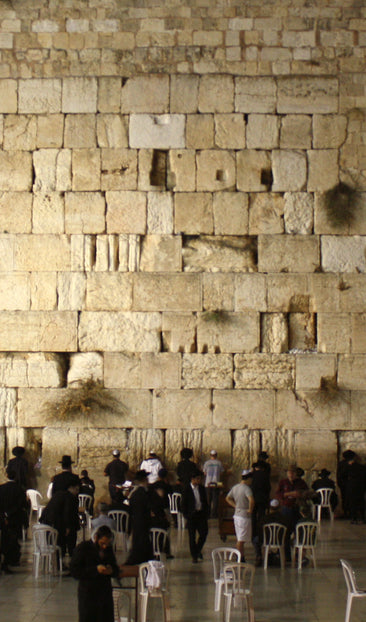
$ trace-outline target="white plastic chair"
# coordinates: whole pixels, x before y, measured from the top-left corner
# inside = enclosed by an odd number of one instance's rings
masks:
[[[150,534],[150,538],[152,543],[154,559],[162,561],[165,561],[166,558],[165,551],[166,544],[168,533],[165,529],[157,528],[150,528],[149,532]]]
[[[33,551],[33,571],[35,578],[38,578],[40,569],[43,568],[45,574],[53,574],[56,572],[57,564],[57,558],[59,565],[59,572],[62,573],[62,557],[61,548],[57,544],[58,533],[56,529],[47,525],[39,524],[35,524],[32,529],[34,550]]]
[[[212,557],[215,588],[214,611],[220,611],[222,589],[224,585],[224,576],[223,569],[225,564],[229,562],[240,562],[241,555],[238,549],[231,547],[218,547],[213,549],[211,553]]]
[[[116,526],[115,550],[119,550],[128,551],[129,529],[129,525],[130,517],[127,511],[121,510],[110,510],[107,515],[112,518],[115,522]]]
[[[140,564],[139,569],[139,591],[140,613],[139,622],[146,622],[147,608],[149,597],[161,598],[162,602],[163,616],[163,622],[170,622],[170,616],[169,603],[167,597],[167,575],[165,571],[163,574],[163,580],[159,588],[152,588],[147,586],[146,582],[148,574],[149,562]]]
[[[229,563],[224,565],[223,571],[224,581],[224,597],[225,601],[224,610],[224,622],[230,622],[232,602],[235,608],[238,603],[246,605],[248,622],[254,622],[253,590],[252,589],[255,569],[253,565],[246,563]]]
[[[322,508],[327,508],[328,509],[331,521],[335,520],[334,519],[334,513],[331,506],[330,500],[331,496],[334,491],[332,488],[321,488],[316,491],[316,493],[320,494],[320,503],[314,503],[314,508],[316,515],[316,519],[319,524],[321,520]]]
[[[90,509],[93,501],[93,497],[90,495],[81,493],[78,495],[79,505],[79,509],[82,509],[90,515]]]
[[[298,570],[302,569],[303,552],[306,551],[310,554],[314,568],[316,568],[315,550],[317,539],[317,531],[318,527],[317,523],[310,521],[305,521],[296,525],[295,532],[295,538],[292,553],[292,566],[295,567],[295,557],[297,551],[298,557]]]
[[[45,506],[40,503],[42,497],[41,493],[37,490],[33,489],[27,489],[26,492],[26,498],[30,501],[29,524],[32,518],[33,512],[37,512],[37,520],[39,520],[41,513]]]
[[[280,556],[281,569],[285,569],[285,538],[287,529],[285,525],[278,523],[274,522],[263,525],[263,538],[264,560],[264,569],[267,569],[268,565],[268,556],[270,550],[278,551]]]
[[[347,600],[345,616],[345,622],[349,622],[352,604],[354,598],[366,598],[366,590],[362,590],[358,588],[354,571],[350,563],[343,559],[340,559],[340,564],[341,562],[343,572],[347,587]]]
[[[168,495],[169,501],[170,515],[176,515],[177,519],[177,526],[178,530],[183,530],[185,527],[185,520],[183,514],[180,509],[181,507],[181,500],[182,496],[178,491]]]

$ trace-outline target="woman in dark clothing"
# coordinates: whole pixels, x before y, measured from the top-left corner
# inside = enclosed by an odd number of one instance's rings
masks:
[[[79,544],[74,551],[70,565],[70,573],[74,578],[79,580],[78,595],[79,622],[114,622],[114,616],[111,577],[119,577],[119,569],[112,548],[112,533],[108,526],[103,525],[99,528],[94,536],[94,541],[90,540]]]

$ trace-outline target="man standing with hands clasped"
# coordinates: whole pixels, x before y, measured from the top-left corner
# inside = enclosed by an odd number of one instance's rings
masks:
[[[226,497],[226,502],[234,508],[235,508],[234,519],[234,523],[237,542],[236,547],[239,551],[241,555],[241,561],[245,563],[244,550],[244,546],[245,542],[251,542],[252,536],[252,519],[251,517],[254,506],[254,499],[253,494],[248,482],[252,475],[251,471],[247,469],[242,471],[242,479],[241,483],[237,484],[231,489]]]

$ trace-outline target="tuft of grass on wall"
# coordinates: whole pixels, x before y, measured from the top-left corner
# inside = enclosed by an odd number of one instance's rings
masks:
[[[217,309],[215,310],[209,310],[202,313],[202,319],[206,322],[211,322],[217,324],[222,324],[227,323],[231,321],[231,318],[228,312],[223,310]]]

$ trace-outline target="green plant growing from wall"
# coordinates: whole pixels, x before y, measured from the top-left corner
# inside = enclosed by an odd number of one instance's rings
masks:
[[[202,316],[203,321],[207,322],[211,322],[217,324],[222,324],[230,322],[231,318],[228,312],[224,310],[220,309],[216,309],[214,310],[208,310],[203,312],[201,318]]]
[[[360,194],[356,187],[340,181],[338,184],[324,193],[323,200],[323,205],[329,222],[335,227],[342,227],[347,226],[353,223],[358,208],[360,204]]]

